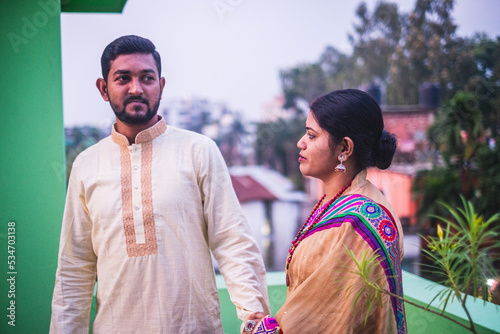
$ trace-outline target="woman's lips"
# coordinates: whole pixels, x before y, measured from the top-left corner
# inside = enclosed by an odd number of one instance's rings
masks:
[[[299,155],[298,161],[301,162],[303,162],[307,160],[306,158],[305,158],[301,155]]]

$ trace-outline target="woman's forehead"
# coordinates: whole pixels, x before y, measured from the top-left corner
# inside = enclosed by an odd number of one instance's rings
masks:
[[[321,128],[318,123],[312,111],[310,111],[307,118],[305,126],[307,127],[305,128],[309,128],[317,132],[321,132]]]

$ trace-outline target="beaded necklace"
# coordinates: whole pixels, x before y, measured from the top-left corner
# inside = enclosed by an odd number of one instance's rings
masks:
[[[323,215],[334,201],[336,201],[351,185],[353,180],[352,180],[344,187],[329,201],[325,205],[321,211],[317,214],[312,222],[309,222],[314,214],[319,208],[323,201],[326,196],[325,193],[322,197],[314,207],[311,213],[301,228],[298,232],[295,238],[292,242],[291,248],[289,250],[289,254],[287,259],[286,268],[287,272],[286,277],[286,285],[289,286],[289,279],[288,272],[289,266],[293,256],[295,250],[303,239],[308,235],[310,231],[317,222],[321,219]]]

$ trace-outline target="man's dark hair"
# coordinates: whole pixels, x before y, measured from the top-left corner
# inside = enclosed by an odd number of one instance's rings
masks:
[[[108,77],[111,66],[111,61],[115,60],[120,55],[126,55],[138,53],[152,54],[156,63],[159,77],[161,74],[161,59],[159,54],[156,50],[155,45],[148,39],[133,35],[126,35],[116,39],[105,48],[101,57],[101,64],[103,79],[107,82]]]

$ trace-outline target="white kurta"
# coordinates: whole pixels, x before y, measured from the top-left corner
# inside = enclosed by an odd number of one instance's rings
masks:
[[[97,278],[97,313],[93,327],[93,333],[222,333],[219,303],[210,249],[216,259],[240,318],[244,321],[248,314],[257,311],[269,313],[264,264],[234,192],[226,166],[216,145],[207,137],[166,125],[163,119],[152,127],[138,134],[135,144],[129,145],[127,138],[116,132],[83,152],[75,159],[69,182],[60,243],[59,260],[52,306],[51,333],[88,333],[90,308],[95,282]]]

